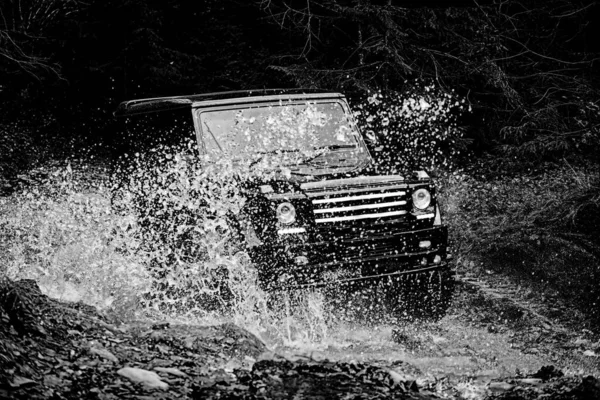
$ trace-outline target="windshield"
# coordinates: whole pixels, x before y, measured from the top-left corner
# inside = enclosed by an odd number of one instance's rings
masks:
[[[354,125],[339,102],[309,102],[301,104],[273,104],[249,108],[234,108],[202,111],[200,115],[200,123],[206,148],[209,153],[226,153],[238,158],[247,157],[252,158],[262,154],[285,154],[285,164],[299,164],[326,160],[328,164],[354,164],[369,157]],[[344,159],[340,160],[330,155],[343,152]]]

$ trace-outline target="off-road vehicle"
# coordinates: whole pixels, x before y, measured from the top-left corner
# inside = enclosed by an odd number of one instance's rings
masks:
[[[304,90],[258,90],[134,100],[121,103],[115,115],[129,116],[173,115],[172,122],[162,123],[161,129],[176,125],[195,132],[200,154],[227,154],[234,157],[252,159],[254,164],[275,157],[277,165],[270,166],[285,172],[254,180],[248,187],[243,236],[246,247],[258,272],[263,286],[268,289],[290,289],[314,286],[370,284],[389,288],[386,295],[398,314],[416,314],[443,315],[449,303],[453,278],[447,246],[447,228],[443,225],[433,182],[425,171],[408,172],[402,175],[378,175],[375,163],[361,135],[345,97],[338,93]],[[287,117],[308,127],[290,131]],[[145,119],[149,130],[155,122]],[[299,115],[308,118],[298,122]]]

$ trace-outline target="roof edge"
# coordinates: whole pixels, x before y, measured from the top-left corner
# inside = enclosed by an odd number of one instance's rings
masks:
[[[189,107],[198,102],[203,102],[221,100],[225,101],[231,99],[271,96],[291,95],[295,96],[321,94],[327,94],[340,96],[340,93],[319,89],[259,89],[253,90],[218,92],[177,96],[138,99],[121,102],[114,113],[116,117],[171,110]]]

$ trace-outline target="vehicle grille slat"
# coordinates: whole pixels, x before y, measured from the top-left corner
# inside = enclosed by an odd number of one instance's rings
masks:
[[[323,218],[315,219],[315,223],[321,223],[334,222],[356,220],[363,219],[376,218],[387,217],[392,216],[403,215],[408,212],[404,210],[399,211],[395,211],[383,213],[371,214],[367,214],[344,216],[327,218]]]
[[[319,197],[333,195],[340,195],[344,194],[345,195],[357,193],[372,192],[374,191],[373,187],[368,187],[364,188],[354,188],[350,189],[346,188],[343,188],[339,190],[319,191],[315,192],[316,191],[307,191],[306,194],[309,198],[315,197]],[[406,185],[393,185],[389,186],[383,187],[376,189],[381,191],[385,190],[400,189],[406,189]]]
[[[405,205],[407,201],[402,201],[368,204],[352,206],[340,207],[327,208],[317,209],[313,210],[315,214],[329,213],[338,212],[344,212],[356,210],[371,209],[383,208],[395,206]]]
[[[355,182],[338,180],[329,182],[322,182],[314,187],[307,188],[307,195],[313,204],[314,220],[321,239],[334,238],[359,238],[364,236],[378,235],[383,231],[397,231],[406,226],[406,214],[410,213],[407,191],[407,185],[396,180],[390,184],[382,181],[373,181],[368,184],[360,180]]]
[[[360,200],[373,199],[383,198],[390,197],[398,197],[405,196],[406,192],[403,191],[399,192],[389,192],[370,194],[358,195],[354,196],[336,197],[328,197],[321,199],[312,200],[312,204],[334,203]]]

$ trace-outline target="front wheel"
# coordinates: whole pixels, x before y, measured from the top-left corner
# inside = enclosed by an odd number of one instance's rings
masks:
[[[448,270],[434,271],[394,278],[387,283],[386,298],[387,307],[391,314],[399,320],[410,321],[420,320],[431,321],[436,321],[445,316],[451,302],[455,282],[453,273]]]

